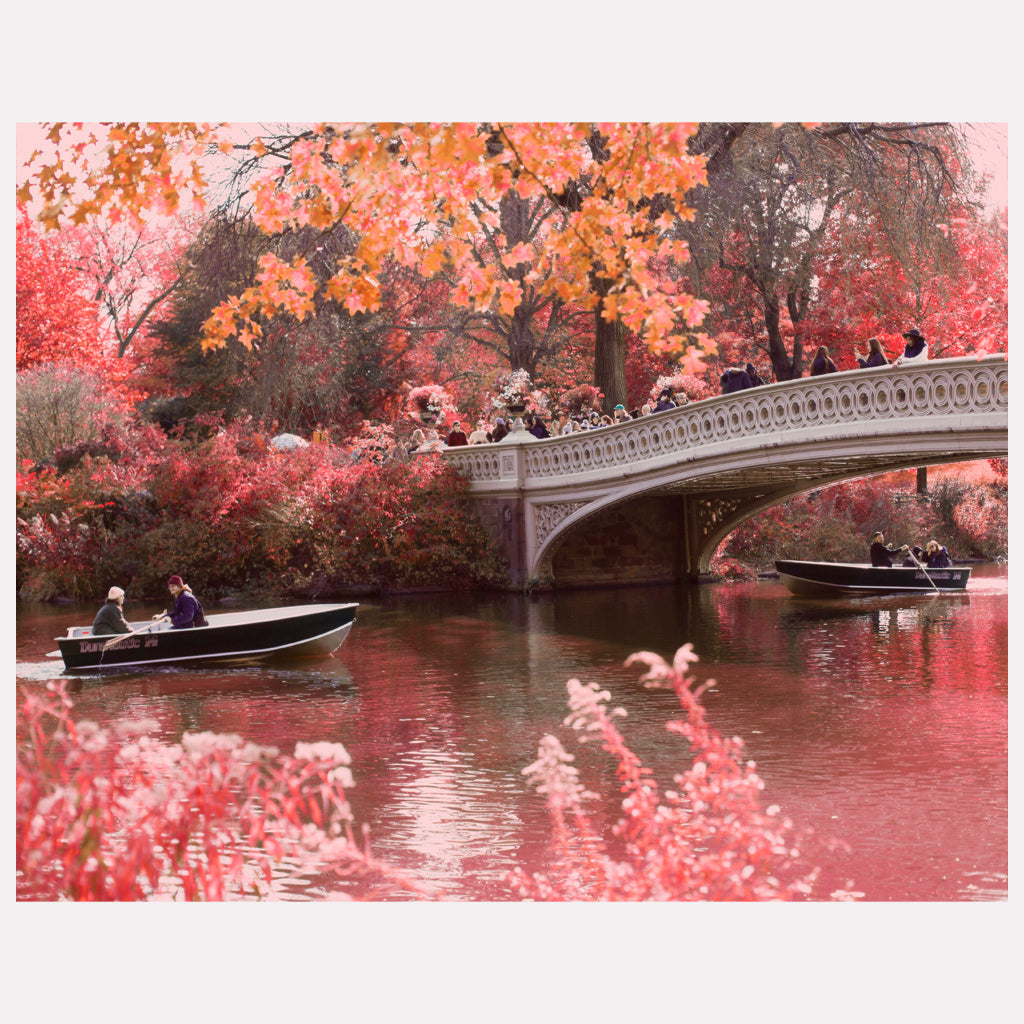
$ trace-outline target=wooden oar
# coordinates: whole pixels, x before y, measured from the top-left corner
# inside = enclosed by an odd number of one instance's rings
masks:
[[[920,568],[931,585],[936,592],[939,593],[939,589],[929,575],[923,564],[915,556],[912,549],[908,547],[908,554],[918,568]]]
[[[157,620],[128,633],[118,635],[112,639],[104,643],[103,650],[104,651],[128,638],[144,632],[152,628],[163,620]]]

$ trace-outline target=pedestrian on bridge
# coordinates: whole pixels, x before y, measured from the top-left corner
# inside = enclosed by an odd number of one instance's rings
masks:
[[[885,354],[880,342],[878,338],[874,337],[868,340],[868,352],[862,357],[855,349],[854,354],[861,369],[888,365],[889,361]]]
[[[831,360],[827,346],[820,346],[811,365],[810,375],[815,376],[838,372],[836,364]]]
[[[722,394],[728,394],[733,393],[753,387],[753,383],[747,371],[739,367],[728,367],[719,380],[722,388]]]
[[[904,353],[893,361],[892,366],[899,366],[911,362],[925,362],[928,358],[928,346],[925,338],[916,327],[902,334],[903,339],[907,339]]]

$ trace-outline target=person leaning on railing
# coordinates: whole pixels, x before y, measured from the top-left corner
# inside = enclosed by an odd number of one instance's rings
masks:
[[[830,356],[828,348],[820,345],[810,367],[810,375],[815,376],[838,372],[838,368]]]
[[[885,354],[880,342],[878,338],[872,337],[868,342],[868,352],[862,357],[858,351],[853,352],[861,369],[888,365],[889,361]]]
[[[901,336],[907,340],[904,353],[893,361],[891,365],[895,367],[913,362],[922,362],[928,360],[928,346],[926,340],[919,330],[915,326]]]

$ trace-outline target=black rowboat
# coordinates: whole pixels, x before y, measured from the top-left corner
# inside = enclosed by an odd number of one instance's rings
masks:
[[[964,592],[971,574],[971,567],[956,567],[937,569],[898,566],[888,567],[874,567],[864,564],[779,560],[775,562],[781,580],[793,595],[811,597],[834,596],[864,596],[906,593]]]
[[[129,623],[133,631],[117,643],[108,645],[117,635],[92,636],[91,627],[70,627],[66,636],[56,638],[66,671],[76,671],[211,662],[248,662],[274,657],[325,656],[337,649],[350,631],[358,604],[309,605],[207,615],[206,627],[171,630],[166,623]]]

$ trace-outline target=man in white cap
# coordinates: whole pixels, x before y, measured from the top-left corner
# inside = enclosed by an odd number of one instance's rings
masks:
[[[131,629],[123,615],[123,605],[125,593],[121,588],[115,586],[110,588],[106,601],[95,616],[92,631],[93,635],[105,635],[129,633]]]

